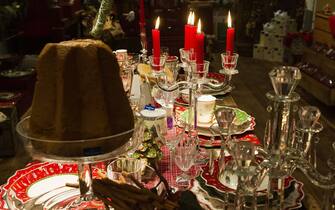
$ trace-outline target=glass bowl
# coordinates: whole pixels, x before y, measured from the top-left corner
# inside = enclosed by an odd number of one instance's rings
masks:
[[[34,159],[43,161],[80,162],[90,163],[98,161],[108,160],[119,155],[135,151],[141,142],[144,129],[140,121],[136,123],[133,129],[119,133],[114,135],[91,139],[73,140],[57,140],[44,138],[43,136],[38,136],[31,133],[29,119],[30,121],[30,115],[19,122],[16,127],[17,132],[22,140],[26,149]]]

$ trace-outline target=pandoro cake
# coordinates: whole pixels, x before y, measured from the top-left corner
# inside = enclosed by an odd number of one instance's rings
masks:
[[[116,59],[111,49],[101,41],[86,39],[88,40],[78,40],[66,41],[59,43],[51,43],[46,45],[39,55],[37,67],[37,80],[31,109],[30,126],[31,135],[37,139],[46,139],[49,141],[32,141],[35,150],[40,150],[45,153],[53,155],[74,156],[78,156],[95,155],[112,151],[127,142],[132,135],[132,131],[113,139],[93,140],[97,138],[109,136],[125,132],[133,129],[134,125],[133,114],[123,87],[119,72],[119,67]],[[77,140],[84,140],[87,139],[94,139],[89,141],[84,141],[79,145]]]

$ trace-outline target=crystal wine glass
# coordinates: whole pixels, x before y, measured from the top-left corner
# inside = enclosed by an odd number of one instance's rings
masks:
[[[120,70],[120,77],[121,77],[124,89],[128,97],[129,98],[132,85],[133,75],[133,67],[128,65],[124,65]]]
[[[137,68],[137,66],[140,62],[140,54],[138,53],[128,53],[127,58],[127,64],[129,67],[130,65],[133,71],[133,74],[134,72]]]
[[[176,146],[174,152],[174,158],[175,162],[178,167],[182,172],[178,177],[177,175],[176,183],[182,186],[189,186],[189,183],[190,177],[187,173],[189,169],[193,166],[197,152],[197,146],[196,139],[193,137],[186,135],[184,135],[182,139]]]
[[[155,123],[156,130],[158,134],[158,135],[162,141],[168,148],[170,153],[169,156],[169,166],[170,170],[172,170],[173,160],[173,152],[175,148],[182,139],[185,134],[185,125],[180,123],[178,124],[175,122],[174,117],[171,116],[167,118],[167,126],[166,128],[162,128],[159,123]]]
[[[221,173],[225,166],[225,160],[224,162],[226,144],[230,141],[231,137],[231,126],[235,118],[236,114],[232,108],[227,107],[223,107],[218,109],[213,113],[215,113],[215,117],[218,125],[218,129],[216,129],[212,126],[211,125],[211,130],[220,134],[222,140],[221,143],[220,157],[219,164],[219,169],[220,173]]]
[[[187,71],[186,69],[189,65],[190,61],[191,63],[192,58],[192,54],[194,54],[194,50],[193,49],[187,50],[183,48],[181,48],[180,50],[179,48],[180,55],[180,59],[182,63],[181,66],[183,69],[184,67],[186,72]]]
[[[170,72],[173,76],[173,78],[172,76],[174,82],[178,81],[177,80],[179,68],[178,63],[178,57],[176,56],[168,56],[166,60],[165,66],[165,70]]]
[[[160,104],[162,107],[171,109],[173,108],[175,99],[179,97],[179,90],[177,89],[170,91],[166,91],[162,89],[157,85],[154,85],[151,92],[152,97],[154,98],[156,102]]]
[[[130,158],[126,157],[122,157],[113,161],[108,165],[107,170],[107,177],[110,179],[119,183],[126,183],[132,185],[134,184],[131,178],[129,177],[131,176],[137,180],[137,181],[141,182],[141,174],[142,168],[144,164],[142,160],[140,159]]]

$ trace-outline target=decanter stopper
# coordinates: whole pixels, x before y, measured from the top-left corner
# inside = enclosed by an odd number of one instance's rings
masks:
[[[280,97],[289,97],[293,93],[301,78],[301,74],[299,69],[295,67],[289,66],[280,66],[282,67],[277,67],[273,69],[273,70],[269,72],[269,76],[271,80],[272,85],[274,89],[275,94]]]

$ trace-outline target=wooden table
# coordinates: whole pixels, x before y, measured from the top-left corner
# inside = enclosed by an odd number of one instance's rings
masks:
[[[240,58],[238,68],[240,72],[239,74],[233,77],[233,83],[236,87],[230,95],[223,97],[223,103],[234,106],[237,104],[239,108],[254,116],[256,119],[256,123],[255,134],[262,139],[267,118],[266,111],[266,107],[268,102],[265,96],[266,92],[272,89],[267,73],[277,64],[270,62],[262,61],[249,58]],[[334,127],[335,118],[335,114],[332,108],[324,106],[300,89],[297,89],[298,93],[303,97],[301,104],[307,104],[319,106],[325,117],[321,121],[324,125],[325,129],[320,135],[321,141],[319,144],[319,151],[321,151],[318,155],[319,168],[325,175],[328,171],[326,163],[328,157],[335,154],[331,150],[331,144],[334,139],[335,133]],[[0,184],[4,183],[17,169],[24,167],[31,159],[24,151],[22,145],[15,156],[15,157],[0,160]],[[317,206],[314,209],[321,209],[323,194],[324,196],[324,191],[316,187],[308,181],[306,177],[297,171],[294,176],[305,184],[303,188],[305,192],[305,198],[303,201],[307,209],[313,209],[311,206]],[[212,70],[219,69],[220,63],[218,56],[217,59],[211,62]]]

